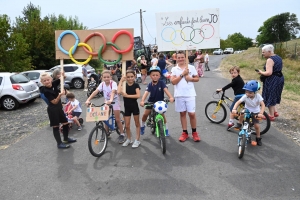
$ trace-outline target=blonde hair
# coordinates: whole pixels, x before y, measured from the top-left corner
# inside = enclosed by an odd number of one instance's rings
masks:
[[[240,68],[238,66],[234,66],[229,69],[229,73],[230,73],[235,70],[239,73],[238,74],[240,73]]]
[[[51,74],[49,74],[45,72],[46,73],[41,74],[40,79],[42,83],[43,81],[43,80],[47,78],[51,78],[51,79],[53,78],[49,75]]]
[[[102,75],[107,73],[108,74],[111,76],[112,76],[111,71],[109,70],[105,70],[100,74]]]

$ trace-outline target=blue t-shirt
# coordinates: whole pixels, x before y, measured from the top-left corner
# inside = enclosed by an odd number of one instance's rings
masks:
[[[166,65],[166,61],[163,59],[159,59],[158,62],[157,66],[160,67],[161,71],[161,72],[165,69]]]
[[[146,92],[147,90],[150,94],[149,99],[148,97],[148,102],[154,102],[152,103],[159,101],[163,101],[164,99],[164,88],[167,88],[166,84],[162,81],[157,81],[159,82],[155,85],[151,84],[153,83],[151,82],[147,85]]]

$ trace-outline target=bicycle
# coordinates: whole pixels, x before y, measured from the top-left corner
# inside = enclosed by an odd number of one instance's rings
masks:
[[[164,119],[163,115],[155,111],[154,106],[152,106],[156,103],[150,102],[146,102],[145,101],[144,106],[148,106],[152,107],[151,111],[146,122],[147,127],[150,127],[151,131],[152,134],[156,133],[157,138],[159,139],[162,153],[165,154],[166,150],[166,130],[165,126]],[[169,101],[169,100],[165,99],[164,101],[167,105]]]
[[[247,109],[242,110],[239,115],[244,114],[244,118],[242,126],[242,128],[239,133],[238,136],[238,158],[242,158],[244,154],[245,150],[245,148],[248,146],[246,145],[251,143],[254,146],[256,146],[256,142],[252,141],[251,136],[251,135],[253,132],[250,125],[251,124],[250,119],[251,121],[252,117],[256,117],[257,119],[257,116],[254,116],[254,113],[250,113]]]
[[[113,131],[116,131],[120,136],[120,131],[115,120],[112,103],[113,105],[114,103],[113,101],[109,106],[109,111],[110,115],[107,121],[96,121],[96,125],[95,126],[92,130],[89,135],[88,142],[88,147],[91,154],[96,157],[99,157],[103,155],[107,147],[108,138]],[[123,126],[123,131],[125,134],[125,127],[124,112],[120,110],[120,116],[121,122]],[[101,107],[105,105],[107,103],[104,103],[98,106],[92,104],[92,106],[97,107]],[[108,132],[106,131],[105,124],[108,128]],[[99,129],[103,133],[98,133]],[[101,144],[98,143],[103,143],[103,147]]]
[[[227,111],[224,105],[225,104],[230,109],[230,105],[226,100],[233,102],[233,99],[230,98],[225,95],[225,90],[220,97],[220,92],[214,92],[213,94],[213,98],[218,99],[220,100],[216,101],[209,101],[205,107],[205,114],[208,119],[213,123],[219,124],[223,122],[226,119],[227,115]],[[265,120],[260,120],[260,125],[261,129],[260,134],[262,135],[266,133],[270,128],[271,123],[268,115],[265,111],[263,114],[265,116]],[[244,109],[244,105],[243,103],[239,105],[237,109],[237,113],[239,113]],[[252,121],[252,120],[250,120],[250,126],[253,131],[254,129]],[[252,134],[256,134],[255,132]],[[215,96],[217,95],[218,97]]]

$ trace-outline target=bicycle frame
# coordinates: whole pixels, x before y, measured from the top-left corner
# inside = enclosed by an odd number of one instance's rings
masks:
[[[246,146],[247,146],[249,139],[251,136],[251,130],[249,133],[250,128],[249,127],[250,125],[251,113],[247,111],[243,114],[245,115],[244,118],[243,126],[241,130],[238,135],[239,136],[238,139],[238,144],[239,146],[242,135],[246,135],[245,136],[247,140],[246,141]]]
[[[164,126],[163,127],[164,131],[164,135],[166,136],[166,132],[164,122],[164,118],[161,114],[157,113],[154,111],[155,115],[155,123],[156,127],[155,125],[156,131],[156,136],[159,137],[160,135],[159,134],[158,125],[158,121],[161,120],[162,120]]]
[[[221,103],[222,104],[228,105],[227,106],[230,110],[230,105],[226,100],[226,99],[232,102],[234,101],[232,98],[225,96],[225,92],[223,92],[221,98],[218,102],[218,105],[214,111],[216,113],[218,112],[221,107]],[[238,114],[244,107],[243,103],[242,105],[241,103],[237,109]]]
[[[108,112],[110,112],[110,116],[108,120],[107,121],[103,121],[104,124],[107,125],[110,130],[115,130],[116,126],[115,128],[115,119],[113,107],[111,104],[109,107],[110,111]]]

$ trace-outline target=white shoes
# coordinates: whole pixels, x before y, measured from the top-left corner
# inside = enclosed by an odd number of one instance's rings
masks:
[[[124,147],[125,147],[132,143],[133,142],[129,139],[128,139],[121,145]]]
[[[138,148],[141,143],[140,141],[136,140],[135,140],[132,146],[132,148]]]

